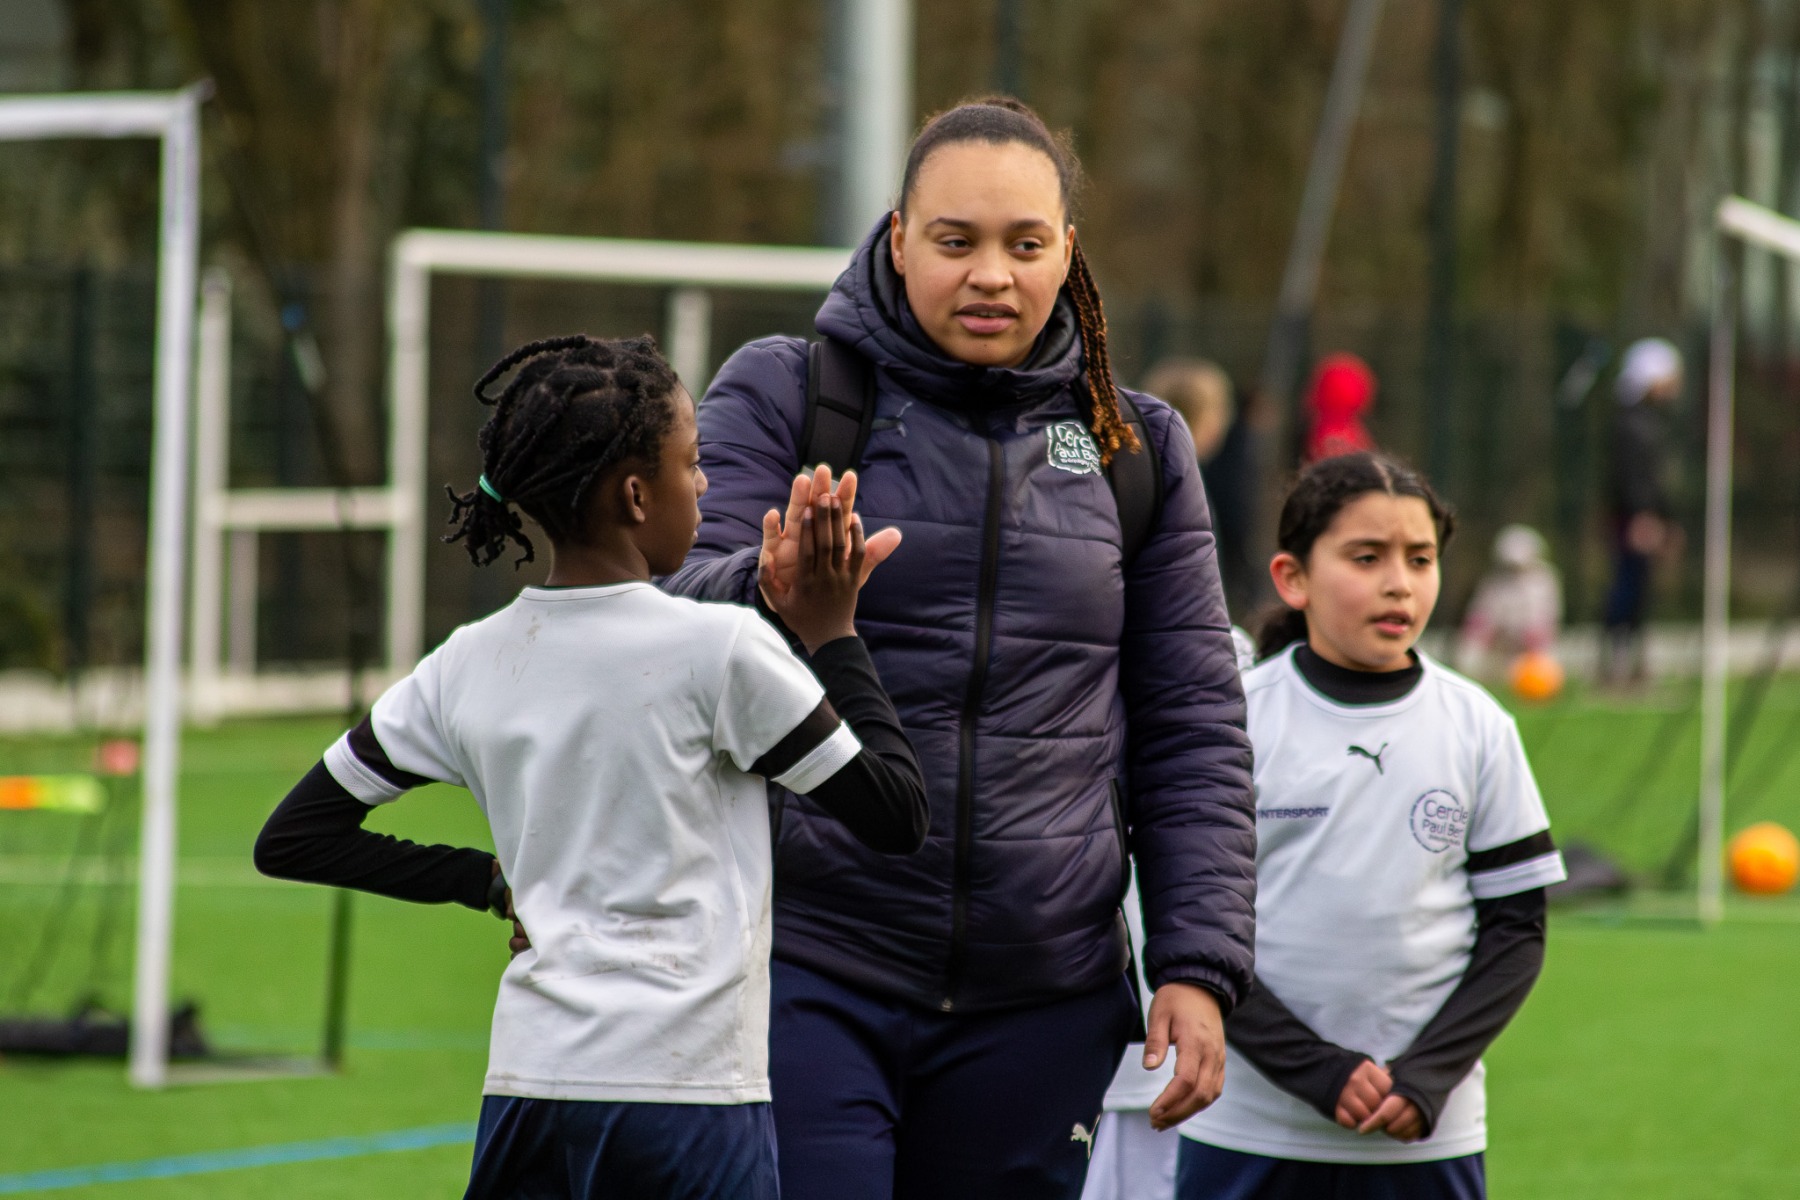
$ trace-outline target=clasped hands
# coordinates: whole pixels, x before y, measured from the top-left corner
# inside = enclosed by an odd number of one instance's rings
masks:
[[[1362,1135],[1380,1131],[1401,1142],[1417,1141],[1424,1133],[1423,1115],[1412,1101],[1392,1091],[1393,1082],[1389,1070],[1365,1058],[1353,1072],[1340,1094],[1335,1117],[1338,1124]]]

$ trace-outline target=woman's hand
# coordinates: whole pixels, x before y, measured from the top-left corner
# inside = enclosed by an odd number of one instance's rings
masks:
[[[1213,1103],[1223,1091],[1225,1066],[1223,1020],[1217,998],[1207,988],[1187,983],[1167,983],[1155,991],[1150,1008],[1144,1060],[1145,1070],[1158,1068],[1172,1047],[1176,1055],[1175,1076],[1153,1103],[1148,1113],[1153,1127],[1159,1131],[1172,1128]]]
[[[793,578],[786,588],[778,587],[772,564],[764,567],[763,586],[772,608],[810,653],[831,640],[855,636],[854,617],[857,593],[865,576],[866,546],[859,519],[850,513],[839,496],[828,490],[814,493],[814,502],[802,509]]]
[[[1378,1111],[1391,1092],[1392,1081],[1388,1072],[1373,1061],[1366,1059],[1357,1066],[1346,1083],[1338,1100],[1335,1118],[1339,1125],[1349,1129],[1357,1130]]]
[[[795,476],[785,516],[779,509],[770,509],[763,518],[763,543],[759,561],[759,583],[765,605],[778,614],[796,578],[800,561],[799,542],[804,513],[817,497],[835,494],[846,514],[853,514],[858,482],[855,471],[847,471],[834,490],[831,469],[826,464]],[[867,538],[857,586],[861,586],[877,566],[893,553],[901,541],[900,530],[889,528]]]

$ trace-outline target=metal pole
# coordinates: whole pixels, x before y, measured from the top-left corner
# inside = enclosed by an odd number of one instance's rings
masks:
[[[335,1070],[341,1066],[346,1038],[350,952],[354,893],[342,888],[333,890],[331,925],[327,956],[325,1008],[321,1058],[328,1069]]]
[[[1260,386],[1266,399],[1286,418],[1291,404],[1307,322],[1314,302],[1343,168],[1357,117],[1382,6],[1382,0],[1351,0],[1325,99],[1321,123],[1314,147],[1264,360]]]
[[[224,495],[229,481],[229,397],[232,282],[227,272],[215,267],[204,274],[201,291],[196,389],[193,556],[193,592],[189,628],[190,652],[190,709],[196,722],[215,725],[222,711],[219,691],[225,532],[221,525]]]
[[[1022,5],[1021,0],[997,0],[995,16],[995,59],[994,72],[995,86],[1000,93],[1024,99]]]
[[[155,397],[150,518],[141,860],[129,1078],[136,1087],[156,1088],[167,1082],[169,988],[176,850],[176,796],[180,751],[182,602],[185,571],[190,396],[199,240],[199,89],[191,88],[177,95],[163,133]]]
[[[95,376],[95,329],[96,287],[93,269],[83,266],[72,275],[69,362],[71,384],[68,409],[67,498],[69,515],[66,542],[67,588],[64,597],[65,668],[72,693],[76,691],[89,663],[91,616],[94,587],[94,514],[96,487],[98,386]]]
[[[237,527],[229,532],[230,563],[227,581],[227,619],[229,631],[226,646],[226,661],[232,674],[248,679],[255,671],[257,642],[259,546],[257,529]]]
[[[1462,0],[1440,0],[1436,64],[1437,86],[1436,149],[1430,209],[1431,239],[1425,382],[1422,410],[1426,423],[1427,465],[1431,477],[1439,489],[1449,489],[1455,410],[1456,354],[1454,318],[1457,269],[1457,183],[1460,121]]]
[[[700,288],[684,287],[675,289],[670,293],[667,309],[668,346],[671,365],[679,378],[697,400],[703,395],[708,380],[711,316],[711,299],[709,293]]]
[[[1709,369],[1702,654],[1702,704],[1698,842],[1698,914],[1702,923],[1715,923],[1723,917],[1723,838],[1725,798],[1726,686],[1731,512],[1736,280],[1729,260],[1730,244],[1720,236],[1715,239],[1715,288]]]
[[[842,244],[857,245],[877,218],[895,205],[904,157],[913,119],[912,72],[913,44],[913,16],[911,0],[845,0],[846,44],[844,115],[843,227],[837,233]]]
[[[482,61],[480,174],[478,192],[478,222],[480,229],[494,231],[503,228],[505,185],[504,163],[507,139],[506,64],[510,0],[482,0],[482,16],[485,38]],[[502,280],[489,278],[477,282],[476,377],[504,354],[505,322],[505,286]]]
[[[388,541],[388,666],[395,677],[411,670],[422,654],[425,552],[423,497],[426,457],[428,347],[426,341],[430,278],[427,269],[408,260],[403,240],[395,246],[388,317],[392,349],[390,386],[389,485],[393,495],[392,529]]]

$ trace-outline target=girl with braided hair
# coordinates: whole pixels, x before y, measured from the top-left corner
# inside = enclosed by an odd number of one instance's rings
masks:
[[[1103,1096],[1129,1042],[1149,1039],[1125,1071],[1176,1063],[1149,1114],[1165,1130],[1213,1100],[1221,1089],[1222,1019],[1251,981],[1254,827],[1243,703],[1193,443],[1168,405],[1118,388],[1109,366],[1104,308],[1071,217],[1080,171],[1069,144],[1022,103],[1001,97],[960,105],[928,120],[910,150],[897,207],[870,231],[818,314],[817,328],[837,349],[777,336],[745,345],[722,366],[700,411],[702,461],[711,482],[695,554],[664,586],[685,595],[775,606],[800,548],[766,510],[830,494],[906,534],[904,565],[878,573],[862,593],[857,620],[925,771],[932,825],[923,850],[904,859],[874,857],[841,835],[810,800],[778,792],[771,1066],[785,1200],[1074,1200],[1081,1192]],[[808,361],[842,363],[844,347],[866,367],[865,444],[836,490],[823,466],[789,490],[796,471],[815,467],[816,426],[843,397]],[[1123,471],[1149,458],[1161,491],[1140,540],[1128,530]],[[1140,962],[1149,1011],[1140,1008],[1121,906],[1135,872],[1147,934]]]
[[[495,410],[479,435],[484,467],[474,489],[451,494],[453,535],[481,566],[515,545],[528,562],[536,550],[515,506],[548,536],[553,561],[545,586],[524,588],[513,604],[456,632],[383,696],[279,805],[258,839],[255,862],[264,873],[422,902],[457,902],[514,921],[514,956],[500,983],[468,1197],[601,1197],[773,1200],[778,1194],[767,1066],[771,854],[766,779],[808,797],[874,855],[909,853],[923,841],[926,813],[920,769],[851,620],[869,565],[860,521],[832,494],[809,495],[790,523],[799,554],[770,611],[807,653],[811,667],[751,608],[678,599],[653,588],[650,577],[678,570],[693,543],[707,481],[700,467],[694,404],[647,337],[613,342],[571,336],[531,344],[500,361],[475,389]],[[361,828],[372,807],[432,781],[468,787],[488,818],[496,852],[412,844]],[[517,367],[497,398],[486,388]]]

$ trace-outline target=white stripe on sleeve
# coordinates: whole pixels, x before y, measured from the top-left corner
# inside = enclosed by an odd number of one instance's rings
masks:
[[[1470,891],[1476,900],[1494,899],[1561,882],[1568,877],[1560,851],[1553,852],[1492,870],[1470,874]]]
[[[329,773],[350,794],[364,803],[372,806],[392,802],[407,790],[396,786],[365,765],[355,754],[349,745],[349,735],[345,734],[330,746],[322,757]]]
[[[862,744],[846,723],[840,721],[835,731],[773,782],[798,794],[807,794],[852,761],[862,750]]]

